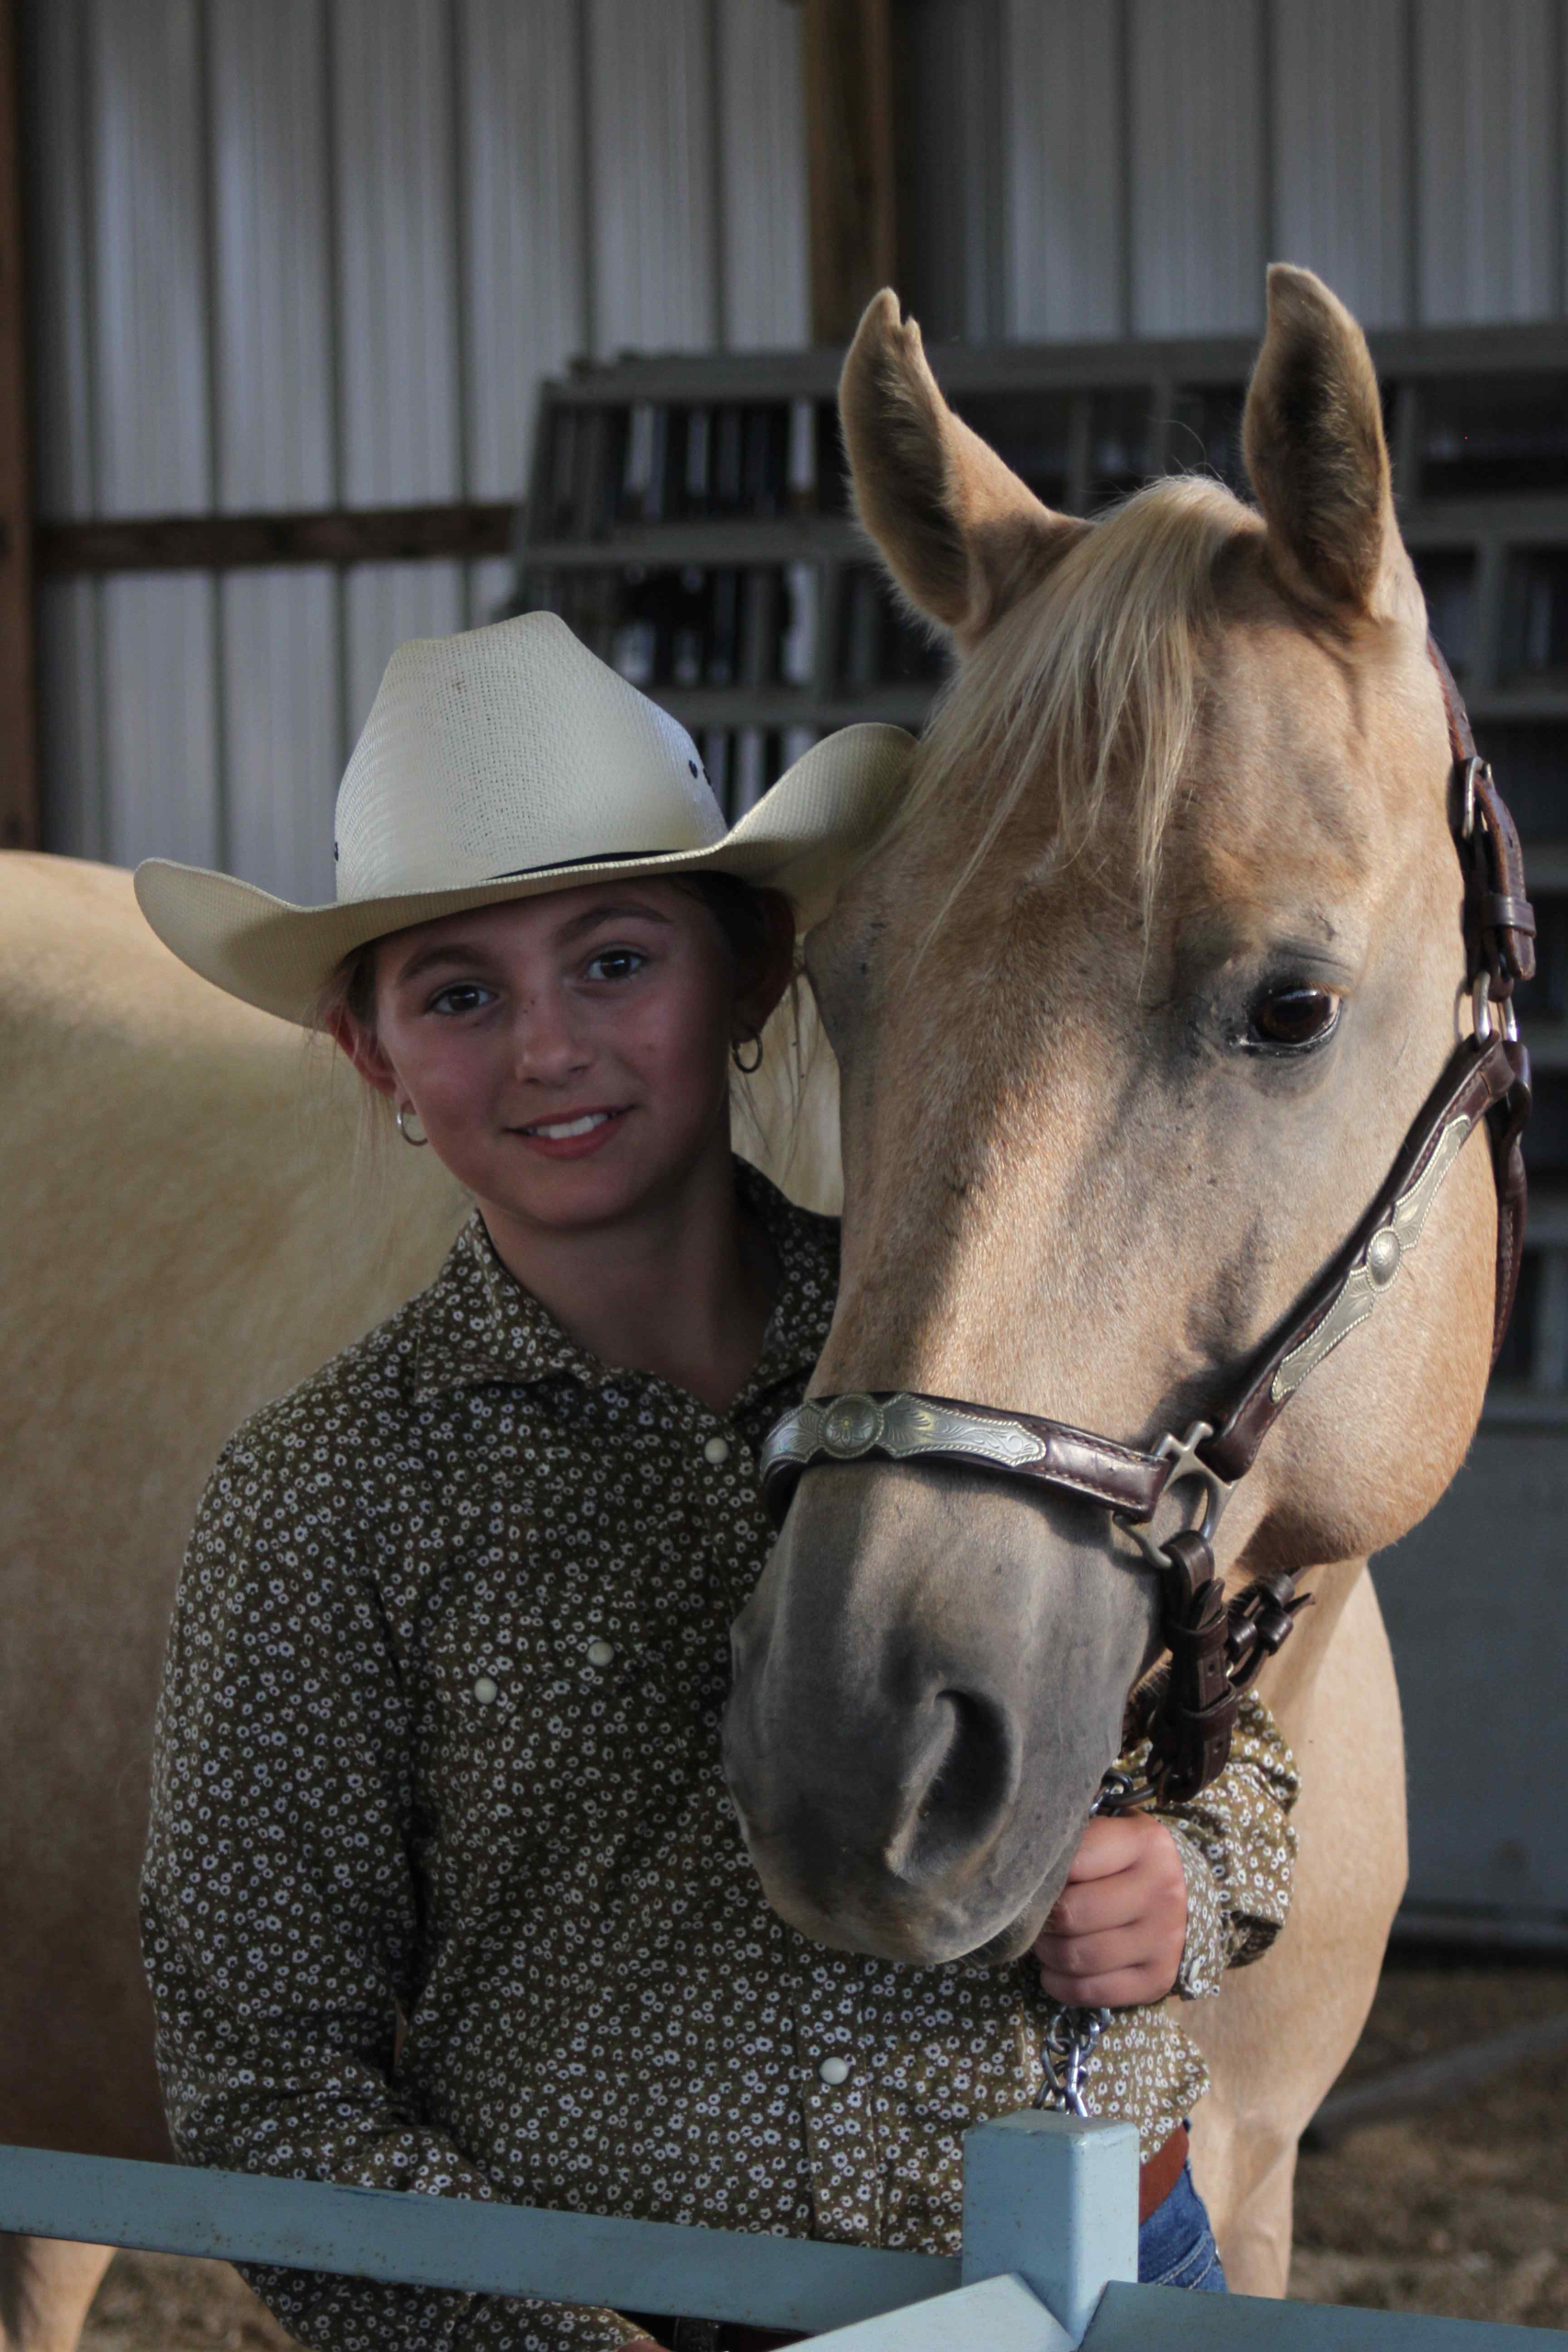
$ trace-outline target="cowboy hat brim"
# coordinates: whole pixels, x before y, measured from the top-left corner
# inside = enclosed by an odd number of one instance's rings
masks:
[[[860,723],[828,736],[804,754],[722,840],[700,848],[554,865],[469,885],[301,908],[224,874],[154,859],[138,866],[134,889],[143,914],[157,936],[190,968],[245,1002],[299,1024],[311,1026],[321,992],[344,957],[373,939],[468,909],[579,886],[605,876],[667,876],[718,870],[780,889],[793,900],[801,932],[821,920],[847,875],[873,844],[898,802],[915,749],[914,738],[897,727]]]

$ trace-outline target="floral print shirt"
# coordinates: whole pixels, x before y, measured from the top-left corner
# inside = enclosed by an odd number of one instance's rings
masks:
[[[176,2150],[191,2163],[376,2187],[941,2252],[957,2250],[964,2130],[1033,2099],[1048,2007],[1032,1965],[909,1967],[819,1948],[772,1913],[748,1860],[719,1769],[729,1633],[772,1543],[754,1470],[769,1426],[803,1396],[834,1308],[838,1233],[738,1162],[738,1182],[770,1235],[782,1281],[760,1363],[728,1410],[584,1354],[501,1264],[476,1214],[429,1290],[234,1435],[211,1477],[189,1550],[174,1617],[159,1722],[142,1923],[165,2101]],[[1250,1702],[1224,1778],[1172,1820],[1187,1873],[1190,1917],[1179,1990],[1196,1996],[1269,1943],[1287,1910],[1295,1775],[1266,1711]],[[608,2352],[637,2331],[606,2311],[263,2268],[246,2273],[288,2328],[318,2352]],[[1086,2073],[1090,2109],[1134,2120],[1151,2154],[1202,2094],[1203,2063],[1167,2007],[1118,2013]]]

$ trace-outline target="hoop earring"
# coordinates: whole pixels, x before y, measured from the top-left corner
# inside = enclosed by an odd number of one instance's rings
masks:
[[[399,1103],[396,1114],[396,1125],[404,1142],[412,1147],[422,1148],[427,1144],[429,1139],[426,1134],[411,1132],[410,1115],[413,1106]]]
[[[764,1054],[760,1032],[752,1029],[742,1038],[731,1045],[730,1057],[735,1069],[743,1075],[752,1075],[760,1067]],[[754,1046],[754,1057],[749,1061],[743,1058],[743,1052],[749,1046]]]

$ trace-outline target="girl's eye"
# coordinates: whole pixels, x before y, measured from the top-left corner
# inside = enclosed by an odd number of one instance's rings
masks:
[[[629,978],[648,961],[640,952],[627,948],[614,948],[603,951],[594,957],[587,968],[587,978],[618,982]]]
[[[493,1000],[493,991],[474,983],[456,983],[443,989],[431,1000],[429,1010],[437,1014],[452,1016],[464,1014]]]
[[[1249,1046],[1285,1051],[1301,1050],[1324,1043],[1337,1026],[1342,1000],[1328,990],[1296,984],[1266,991],[1251,1008],[1246,1042]]]

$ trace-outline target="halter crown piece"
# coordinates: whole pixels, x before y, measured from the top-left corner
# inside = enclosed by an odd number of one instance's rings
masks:
[[[1144,1780],[1111,1775],[1096,1810],[1190,1801],[1225,1767],[1241,1694],[1286,1639],[1305,1600],[1284,1571],[1258,1577],[1227,1603],[1212,1547],[1224,1509],[1284,1406],[1327,1355],[1372,1316],[1421,1238],[1434,1198],[1470,1136],[1483,1123],[1489,1132],[1498,1204],[1493,1362],[1503,1341],[1517,1290],[1524,1237],[1527,1183],[1520,1139],[1531,1108],[1529,1065],[1512,1002],[1516,985],[1534,976],[1534,928],[1516,827],[1473,741],[1467,713],[1440,651],[1428,638],[1445,704],[1454,765],[1453,830],[1465,883],[1463,919],[1474,1031],[1459,1043],[1405,1136],[1384,1183],[1354,1230],[1206,1418],[1145,1451],[1053,1420],[924,1393],[861,1393],[811,1399],[776,1423],[761,1461],[764,1498],[779,1525],[803,1471],[874,1456],[895,1462],[945,1462],[1087,1498],[1108,1509],[1161,1578],[1160,1634],[1169,1664],[1141,1686],[1133,1702],[1131,1733],[1150,1742]],[[1195,1523],[1156,1543],[1151,1524],[1163,1498],[1187,1487]]]

